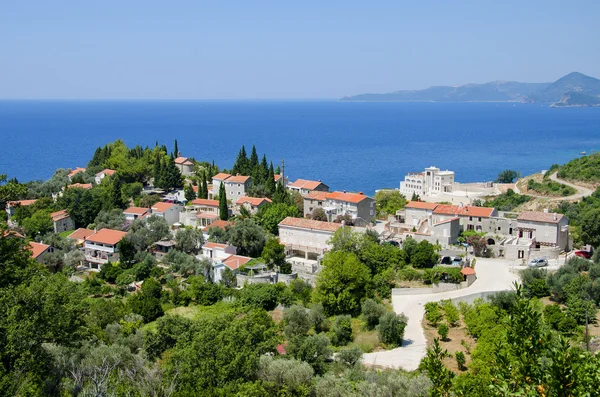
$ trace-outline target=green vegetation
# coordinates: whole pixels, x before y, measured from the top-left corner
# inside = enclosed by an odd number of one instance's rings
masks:
[[[396,190],[380,190],[375,193],[374,199],[376,200],[376,214],[379,218],[379,216],[395,215],[397,211],[403,208],[407,203],[407,199]]]
[[[505,170],[499,173],[497,179],[493,182],[498,183],[513,183],[515,179],[519,178],[520,174],[516,171],[512,170]]]
[[[535,192],[542,195],[555,196],[569,196],[574,194],[578,191],[572,187],[552,181],[544,181],[543,183],[537,182],[533,179],[529,179],[527,185],[527,190]]]
[[[589,155],[580,157],[572,160],[565,164],[557,168],[558,172],[557,176],[562,179],[574,181],[582,181],[592,183],[600,183],[600,153],[594,153]]]
[[[522,195],[515,193],[512,189],[508,189],[507,192],[494,197],[492,200],[486,200],[484,204],[485,207],[493,207],[500,211],[512,211],[521,205],[526,203],[530,201],[531,197],[526,195]]]
[[[581,201],[574,203],[564,201],[559,204],[557,211],[563,214],[569,218],[569,231],[577,247],[582,244],[589,244],[595,247],[600,247],[600,187],[590,196],[584,197]]]

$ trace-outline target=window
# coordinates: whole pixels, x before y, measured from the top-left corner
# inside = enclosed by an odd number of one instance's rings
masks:
[[[498,231],[501,231],[501,227],[499,225],[497,228]]]
[[[469,218],[469,221],[473,221],[473,217],[471,215]]]
[[[481,222],[482,220],[481,216],[480,218],[479,216],[478,221]]]

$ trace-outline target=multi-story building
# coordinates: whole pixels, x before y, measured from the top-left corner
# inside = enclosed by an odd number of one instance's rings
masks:
[[[50,216],[53,222],[54,232],[57,233],[61,233],[70,230],[74,230],[75,226],[74,220],[70,216],[66,210],[62,210],[55,212],[51,213]]]
[[[304,212],[304,217],[311,215],[313,211],[317,208],[324,208],[326,204],[327,197],[329,193],[322,191],[313,191],[304,196],[303,204]]]
[[[344,192],[336,192],[328,193],[324,209],[327,215],[329,221],[334,221],[339,216],[349,215],[352,219],[355,225],[364,225],[370,223],[372,218],[376,216],[375,200],[372,198],[365,195],[361,192],[357,193],[348,193]]]
[[[212,191],[210,195],[210,199],[219,196],[220,185],[224,183],[227,199],[233,202],[242,197],[247,195],[251,184],[251,179],[249,176],[235,175],[236,176],[224,173],[220,173],[212,177]]]
[[[325,184],[319,180],[317,181],[306,180],[302,179],[299,179],[294,182],[286,186],[290,190],[299,192],[303,196],[307,195],[312,192],[316,191],[327,192],[329,191],[329,187]]]
[[[562,214],[543,212],[522,212],[517,218],[517,228],[519,237],[523,237],[535,240],[537,244],[544,245],[556,246],[563,250],[568,250],[569,246],[569,231],[568,226],[569,220]]]
[[[245,208],[252,214],[256,214],[260,208],[273,201],[268,198],[264,198],[250,197],[244,196],[236,201],[236,213],[240,213],[241,209]]]
[[[164,218],[169,226],[179,222],[179,214],[182,208],[179,204],[163,202],[158,202],[151,207],[152,211],[152,215],[157,216]]]
[[[412,173],[408,173],[400,184],[400,193],[409,198],[415,194],[421,196],[436,196],[442,193],[451,193],[453,189],[455,173],[447,170],[443,171],[434,166],[424,169],[424,172]]]
[[[117,262],[119,259],[118,244],[126,234],[126,232],[104,228],[97,232],[85,238],[84,245],[84,253],[86,262],[91,269],[99,269],[104,264],[109,262]]]
[[[130,207],[123,211],[126,221],[131,222],[137,219],[141,219],[151,214],[152,212],[150,208],[138,207]]]

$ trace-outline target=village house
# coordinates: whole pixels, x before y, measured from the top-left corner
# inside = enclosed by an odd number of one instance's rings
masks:
[[[223,181],[225,188],[226,193],[228,200],[234,202],[239,198],[247,195],[251,184],[251,178],[248,176],[235,175],[237,176],[231,176]]]
[[[335,221],[338,216],[342,216],[349,215],[351,218],[354,225],[359,226],[363,226],[369,224],[376,215],[375,200],[365,195],[361,192],[357,193],[336,192],[328,193],[324,209],[330,222]]]
[[[233,224],[233,222],[221,220],[219,219],[202,229],[203,235],[206,241],[210,236],[210,231],[214,229],[221,229],[226,232]]]
[[[83,245],[85,241],[86,238],[94,234],[95,232],[94,230],[82,228],[78,228],[78,229],[74,231],[74,232],[67,236],[68,239],[75,240],[75,241],[77,245]]]
[[[405,177],[403,182],[400,182],[400,193],[409,198],[415,194],[419,196],[436,196],[442,193],[451,193],[455,182],[454,180],[455,174],[453,171],[442,171],[438,168],[432,166],[425,169],[424,172],[408,173]]]
[[[213,266],[213,280],[216,284],[221,280],[221,276],[225,266],[224,262],[226,259],[236,255],[237,251],[237,247],[227,244],[222,244],[209,242],[202,245],[202,254],[198,256],[199,260],[205,258],[209,260]]]
[[[35,200],[28,200],[8,201],[6,204],[6,210],[8,217],[9,221],[14,214],[16,210],[19,206],[28,206],[34,204],[37,200],[33,199]]]
[[[175,164],[180,171],[182,175],[187,176],[192,175],[193,173],[193,168],[194,164],[192,161],[185,157],[177,157],[174,161]]]
[[[303,197],[303,201],[304,217],[308,217],[317,208],[324,208],[327,200],[328,192],[322,191],[312,191]]]
[[[163,202],[159,202],[154,204],[151,208],[153,215],[161,217],[166,220],[169,226],[179,222],[179,215],[182,207],[179,204]]]
[[[316,191],[325,192],[329,192],[329,187],[325,184],[320,181],[321,180],[315,181],[299,179],[294,182],[287,185],[287,188],[292,191],[297,191],[303,196],[307,195],[312,192]]]
[[[231,175],[226,173],[218,173],[212,177],[212,188],[209,195],[209,198],[214,198],[218,197],[221,183],[228,178],[232,176]]]
[[[175,248],[176,241],[172,240],[160,240],[162,241],[155,242],[149,251],[159,260],[163,260],[161,259],[168,254],[171,250]]]
[[[50,216],[53,222],[54,232],[57,233],[61,233],[70,230],[74,230],[75,226],[74,220],[70,216],[66,210],[62,210],[55,212],[51,213]]]
[[[195,199],[182,208],[179,217],[179,221],[182,225],[201,228],[208,226],[219,219],[219,201],[207,199]]]
[[[223,271],[227,268],[233,272],[233,274],[238,274],[240,267],[249,262],[252,258],[244,256],[235,255],[231,255],[227,257],[219,260],[213,260],[213,281],[218,284],[222,279]]]
[[[28,242],[28,248],[31,252],[33,260],[34,259],[39,263],[45,263],[45,256],[48,254],[53,252],[53,248],[49,245],[41,243],[33,242]]]
[[[250,197],[244,196],[236,201],[236,213],[240,214],[240,212],[243,207],[247,209],[251,214],[256,214],[260,208],[273,201],[268,198],[262,198]]]
[[[98,270],[104,264],[111,262],[115,262],[119,261],[118,243],[126,236],[126,232],[104,228],[93,234],[85,238],[84,245],[84,250],[85,260],[89,268]]]
[[[538,245],[555,246],[563,250],[569,250],[569,231],[568,226],[569,220],[562,214],[543,212],[523,212],[517,217],[519,237],[523,237],[535,240]]]
[[[95,174],[95,184],[100,184],[101,182],[105,177],[114,175],[116,172],[116,170],[109,169],[105,169]]]
[[[284,177],[283,181],[282,179],[282,175],[280,174],[275,174],[274,176],[274,180],[276,184],[280,181],[281,181],[284,187],[287,187],[289,183],[288,177]]]
[[[129,207],[123,211],[123,215],[125,216],[126,222],[132,222],[137,219],[141,219],[151,214],[152,212],[150,208],[138,207]]]
[[[320,259],[331,247],[328,242],[333,235],[342,225],[338,223],[325,222],[301,218],[288,217],[281,221],[278,226],[280,243],[285,246],[286,260],[292,264],[292,273],[298,273],[301,278],[314,282],[314,276],[318,271],[320,267]]]
[[[86,168],[76,167],[76,168],[70,171],[68,175],[68,180],[71,181],[74,176],[79,173],[86,172]]]

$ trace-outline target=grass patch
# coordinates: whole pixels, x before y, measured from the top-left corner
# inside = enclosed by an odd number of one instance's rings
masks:
[[[374,351],[378,349],[381,344],[379,339],[379,335],[377,330],[368,331],[363,320],[359,318],[354,318],[351,320],[352,326],[354,343],[365,353],[369,353]]]
[[[64,238],[65,238],[74,232],[74,230],[68,230],[70,231],[66,231],[59,233],[59,236],[63,237]]]

